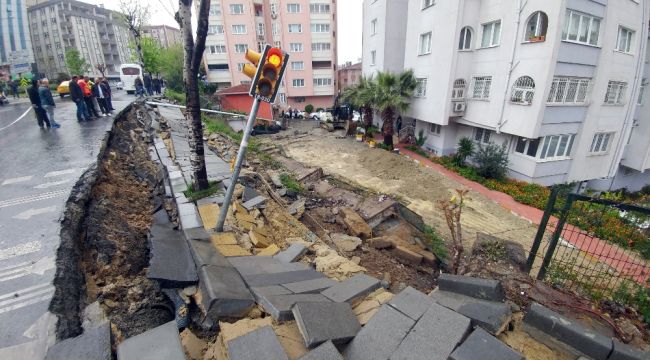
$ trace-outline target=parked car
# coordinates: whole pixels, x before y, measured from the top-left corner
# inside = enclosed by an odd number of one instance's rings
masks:
[[[353,111],[353,115],[352,120],[353,122],[357,122],[361,120],[361,114],[357,111]]]
[[[314,112],[309,115],[310,119],[316,120],[319,121],[332,121],[333,119],[331,112],[322,110],[318,112]]]
[[[124,83],[120,81],[116,82],[114,86],[115,88],[115,89],[119,90],[123,90],[124,88]]]
[[[70,94],[69,85],[69,81],[63,81],[57,86],[56,90],[60,97],[62,98],[66,95],[68,95]]]
[[[281,129],[281,126],[276,123],[275,123],[271,125],[255,125],[251,133],[252,136],[260,135],[265,134],[274,134],[278,133]]]

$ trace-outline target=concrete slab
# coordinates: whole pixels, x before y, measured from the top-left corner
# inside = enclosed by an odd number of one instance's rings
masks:
[[[303,281],[284,284],[282,286],[288,289],[294,293],[319,293],[326,289],[338,284],[338,282],[327,278],[319,278],[315,279]],[[299,263],[293,263],[296,264],[301,264]]]
[[[208,242],[210,238],[210,234],[203,228],[199,227],[197,228],[187,229],[183,229],[183,232],[187,240],[188,239],[195,239],[208,240]]]
[[[387,305],[383,305],[379,310],[361,330],[350,343],[346,348],[343,353],[345,359],[354,360],[365,360],[388,359],[407,335],[413,326],[415,321],[391,307]]]
[[[259,196],[261,195],[254,189],[250,187],[246,186],[244,189],[244,191],[242,197],[242,201],[245,202],[246,202]]]
[[[391,360],[447,360],[449,356],[455,348],[464,338],[470,329],[470,320],[462,315],[444,307],[434,303],[422,316],[396,350],[390,357]]]
[[[374,228],[383,222],[383,221],[397,213],[396,208],[396,202],[392,199],[379,196],[373,196],[364,198],[357,208],[359,213],[372,229]]]
[[[48,348],[45,360],[66,360],[73,359],[96,360],[111,360],[111,338],[110,323],[106,321],[95,328],[86,330],[80,335],[74,338],[70,338],[59,342]]]
[[[243,280],[234,267],[230,267],[206,265],[199,270],[201,297],[202,305],[208,315],[213,321],[217,321],[223,317],[236,318],[245,316],[254,305],[254,299]]]
[[[265,326],[263,327],[231,340],[227,342],[229,360],[256,360],[260,359],[271,360],[288,360],[288,357],[284,351],[280,343],[271,326]]]
[[[453,292],[469,296],[480,299],[486,300],[503,302],[505,299],[505,294],[500,282],[496,280],[476,278],[472,277],[457,275],[445,274],[441,274],[438,279],[438,285],[441,290]]]
[[[243,203],[242,206],[248,210],[249,211],[250,211],[259,206],[265,203],[267,199],[262,196],[258,196],[254,198]]]
[[[262,296],[259,301],[259,305],[276,320],[281,321],[287,321],[293,319],[292,307],[298,302],[330,302],[330,300],[319,294],[290,294],[286,295],[276,295]]]
[[[293,243],[285,250],[281,252],[274,256],[275,259],[281,262],[288,263],[295,262],[307,252],[307,248],[303,245],[299,243]]]
[[[423,293],[409,286],[396,295],[387,303],[397,310],[417,321],[430,307],[434,300]]]
[[[179,216],[179,218],[182,229],[189,229],[203,227],[202,221],[201,220],[196,211],[195,213],[182,216]]]
[[[292,307],[292,312],[307,347],[312,348],[319,345],[324,342],[331,341],[336,344],[343,344],[349,342],[358,333],[361,328],[360,324],[352,310],[350,304],[346,303],[318,302],[298,302]]]
[[[343,356],[339,352],[331,341],[327,341],[317,347],[297,360],[344,360]]]
[[[244,277],[246,282],[250,287],[276,285],[301,281],[315,279],[324,277],[324,275],[312,269],[302,270],[286,272],[276,273],[256,274]]]
[[[277,260],[270,256],[266,257],[258,256],[253,257],[247,256],[243,256],[239,257],[231,257],[227,259],[231,264],[237,268],[246,266],[250,266],[252,264],[260,264],[277,263]]]
[[[227,260],[214,246],[210,241],[191,239],[187,241],[197,269],[205,265],[223,266],[227,267],[231,266]]]
[[[617,340],[614,340],[613,345],[613,350],[608,359],[611,360],[645,360],[650,359],[650,353],[641,351],[628,345],[622,343]]]
[[[364,296],[381,287],[381,282],[377,279],[364,274],[358,274],[321,292],[326,297],[335,302],[348,302],[360,297]]]
[[[288,263],[290,264],[275,262],[270,263],[264,263],[260,264],[256,263],[253,263],[247,266],[242,266],[236,267],[242,276],[246,277],[259,274],[267,274],[287,272],[296,271],[306,270],[311,269],[307,265],[300,263]]]
[[[161,225],[155,222],[150,229],[151,236],[150,240],[151,248],[151,256],[147,273],[148,278],[159,281],[162,287],[169,288],[169,287],[180,288],[195,284],[198,280],[195,264],[188,245],[182,232],[172,228],[172,224]]]
[[[174,320],[167,323],[125,340],[117,346],[117,360],[185,360],[185,355],[181,343],[177,326]]]
[[[275,244],[271,244],[271,245],[263,249],[259,250],[260,251],[256,254],[259,256],[272,256],[277,254],[280,252],[280,248]]]
[[[281,285],[270,285],[272,286],[260,287],[254,287],[250,288],[250,290],[254,296],[258,303],[263,297],[275,295],[289,295],[294,293]]]
[[[510,307],[505,303],[482,300],[467,296],[450,292],[443,291],[439,289],[435,289],[429,296],[437,303],[461,314],[471,319],[474,326],[479,326],[494,335],[500,334],[507,326],[511,318],[511,314]]]
[[[198,208],[199,214],[202,220],[203,225],[205,230],[209,230],[215,227],[217,222],[218,217],[220,212],[220,208],[217,204],[211,203],[207,203],[209,204],[199,205]]]
[[[524,360],[524,356],[513,350],[502,342],[485,331],[478,327],[450,356],[448,360]]]

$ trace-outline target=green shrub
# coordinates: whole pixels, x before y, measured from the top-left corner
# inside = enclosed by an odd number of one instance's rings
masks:
[[[308,114],[312,113],[314,109],[314,106],[311,104],[307,104],[304,109],[304,112]]]
[[[477,171],[479,175],[489,179],[497,179],[499,180],[504,179],[507,171],[508,161],[508,156],[505,144],[502,147],[491,143],[484,146],[479,146],[478,152],[477,150],[472,159],[477,163]]]
[[[431,227],[425,224],[423,232],[425,236],[430,249],[435,256],[440,260],[444,260],[448,258],[448,250],[443,238]]]
[[[191,201],[195,201],[215,194],[219,192],[220,188],[217,181],[209,181],[209,187],[206,189],[198,191],[194,191],[193,184],[190,184],[184,192],[183,192],[186,198]]]
[[[319,112],[324,110],[325,109],[318,107],[320,108],[316,108],[316,112]]]
[[[454,157],[455,162],[459,166],[465,166],[466,159],[472,156],[475,150],[475,146],[473,141],[469,137],[464,137],[459,140],[458,145],[458,149]]]
[[[417,154],[424,157],[428,158],[429,154],[419,147],[412,145],[410,145],[405,147],[406,149],[416,153]]]
[[[416,144],[418,147],[422,147],[425,143],[428,137],[426,136],[424,136],[424,130],[422,129],[418,132],[418,136],[416,140]]]
[[[281,175],[280,173],[280,180],[284,187],[285,187],[290,190],[292,190],[298,193],[303,193],[304,189],[300,183],[298,182],[293,174],[282,173]]]
[[[386,144],[382,143],[380,143],[379,142],[378,147],[384,150],[391,151],[393,151],[394,147],[391,145]]]
[[[167,99],[173,100],[183,105],[186,105],[186,95],[183,93],[177,92],[167,87],[164,91],[164,97],[169,98]]]

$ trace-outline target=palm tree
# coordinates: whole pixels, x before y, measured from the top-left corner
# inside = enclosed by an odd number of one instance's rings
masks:
[[[342,100],[351,104],[356,108],[360,109],[363,113],[364,125],[366,129],[373,125],[373,110],[372,105],[374,102],[376,84],[372,77],[361,77],[359,84],[345,89],[342,95]]]
[[[408,70],[399,74],[395,74],[390,72],[379,72],[377,78],[374,100],[374,104],[380,112],[383,122],[383,126],[384,144],[392,146],[393,142],[394,127],[393,124],[397,113],[405,112],[410,105],[409,101],[417,87],[417,83],[412,70]]]

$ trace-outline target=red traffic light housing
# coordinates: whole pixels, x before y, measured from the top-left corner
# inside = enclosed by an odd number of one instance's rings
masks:
[[[251,50],[247,50],[245,58],[253,64],[245,64],[242,72],[251,78],[252,82],[249,94],[254,97],[262,101],[273,103],[278,92],[285,69],[288,62],[289,55],[280,49],[266,45],[263,54],[260,54]]]

